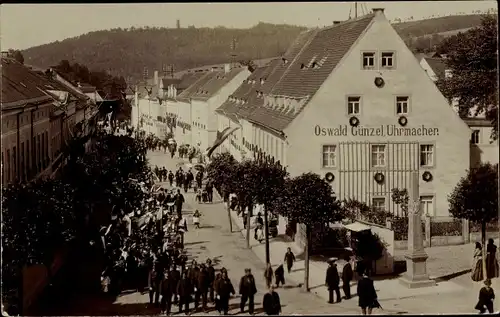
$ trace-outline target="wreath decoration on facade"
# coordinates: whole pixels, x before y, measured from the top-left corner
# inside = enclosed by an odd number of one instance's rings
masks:
[[[376,77],[374,81],[375,86],[379,88],[383,88],[385,84],[385,82],[383,78],[381,77]]]
[[[378,184],[382,184],[384,182],[385,178],[385,176],[381,173],[379,172],[374,175],[374,179]]]
[[[331,182],[330,183],[334,181],[335,177],[333,173],[329,172],[325,174],[325,178],[327,182]]]
[[[423,173],[422,178],[424,181],[428,182],[432,181],[433,177],[433,175],[428,171],[427,171]]]
[[[406,126],[408,122],[408,120],[405,116],[401,116],[400,118],[399,116],[398,122],[402,127]]]
[[[349,124],[353,127],[357,127],[358,126],[360,122],[358,118],[353,116],[353,118],[352,116],[349,120]]]

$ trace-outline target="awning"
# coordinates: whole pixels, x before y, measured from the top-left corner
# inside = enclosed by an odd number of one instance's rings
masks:
[[[355,223],[349,224],[344,226],[345,228],[351,231],[358,232],[369,230],[372,228],[364,224],[357,222],[353,222]]]

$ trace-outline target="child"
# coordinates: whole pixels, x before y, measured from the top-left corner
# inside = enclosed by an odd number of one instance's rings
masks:
[[[201,189],[197,189],[199,190],[196,190],[196,201],[199,203],[201,203],[202,193]]]
[[[475,309],[480,311],[480,314],[484,314],[487,310],[490,314],[493,313],[493,301],[495,298],[494,290],[491,287],[491,280],[487,278],[484,282],[485,287],[482,287],[479,293],[479,298],[478,302],[475,307]]]
[[[198,230],[200,228],[199,224],[200,226],[200,217],[201,215],[199,211],[197,210],[196,209],[193,215],[193,223]]]

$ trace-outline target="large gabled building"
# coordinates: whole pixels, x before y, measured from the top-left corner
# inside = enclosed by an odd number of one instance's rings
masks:
[[[221,107],[219,112],[229,109],[238,120],[250,123],[249,129],[241,124],[245,140],[254,156],[279,161],[294,176],[307,172],[315,172],[327,179],[339,199],[353,198],[379,209],[383,209],[401,215],[401,209],[391,201],[391,189],[396,188],[408,188],[411,172],[419,172],[421,197],[424,213],[430,216],[449,216],[447,197],[469,166],[469,141],[471,131],[465,122],[456,114],[384,15],[383,9],[375,9],[372,14],[339,23],[329,27],[304,33],[289,50],[296,52],[276,62],[260,89],[255,89],[259,100],[250,112],[244,110],[245,104]]]

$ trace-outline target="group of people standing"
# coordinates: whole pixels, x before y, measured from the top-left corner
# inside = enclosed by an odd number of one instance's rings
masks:
[[[480,290],[477,303],[475,309],[479,311],[482,314],[486,312],[493,313],[493,304],[495,297],[494,291],[491,287],[491,279],[498,278],[499,276],[499,265],[497,257],[497,247],[494,243],[494,239],[489,238],[486,248],[485,266],[486,272],[483,269],[483,248],[482,243],[476,242],[473,257],[473,261],[471,279],[476,282],[483,281],[484,286]]]

